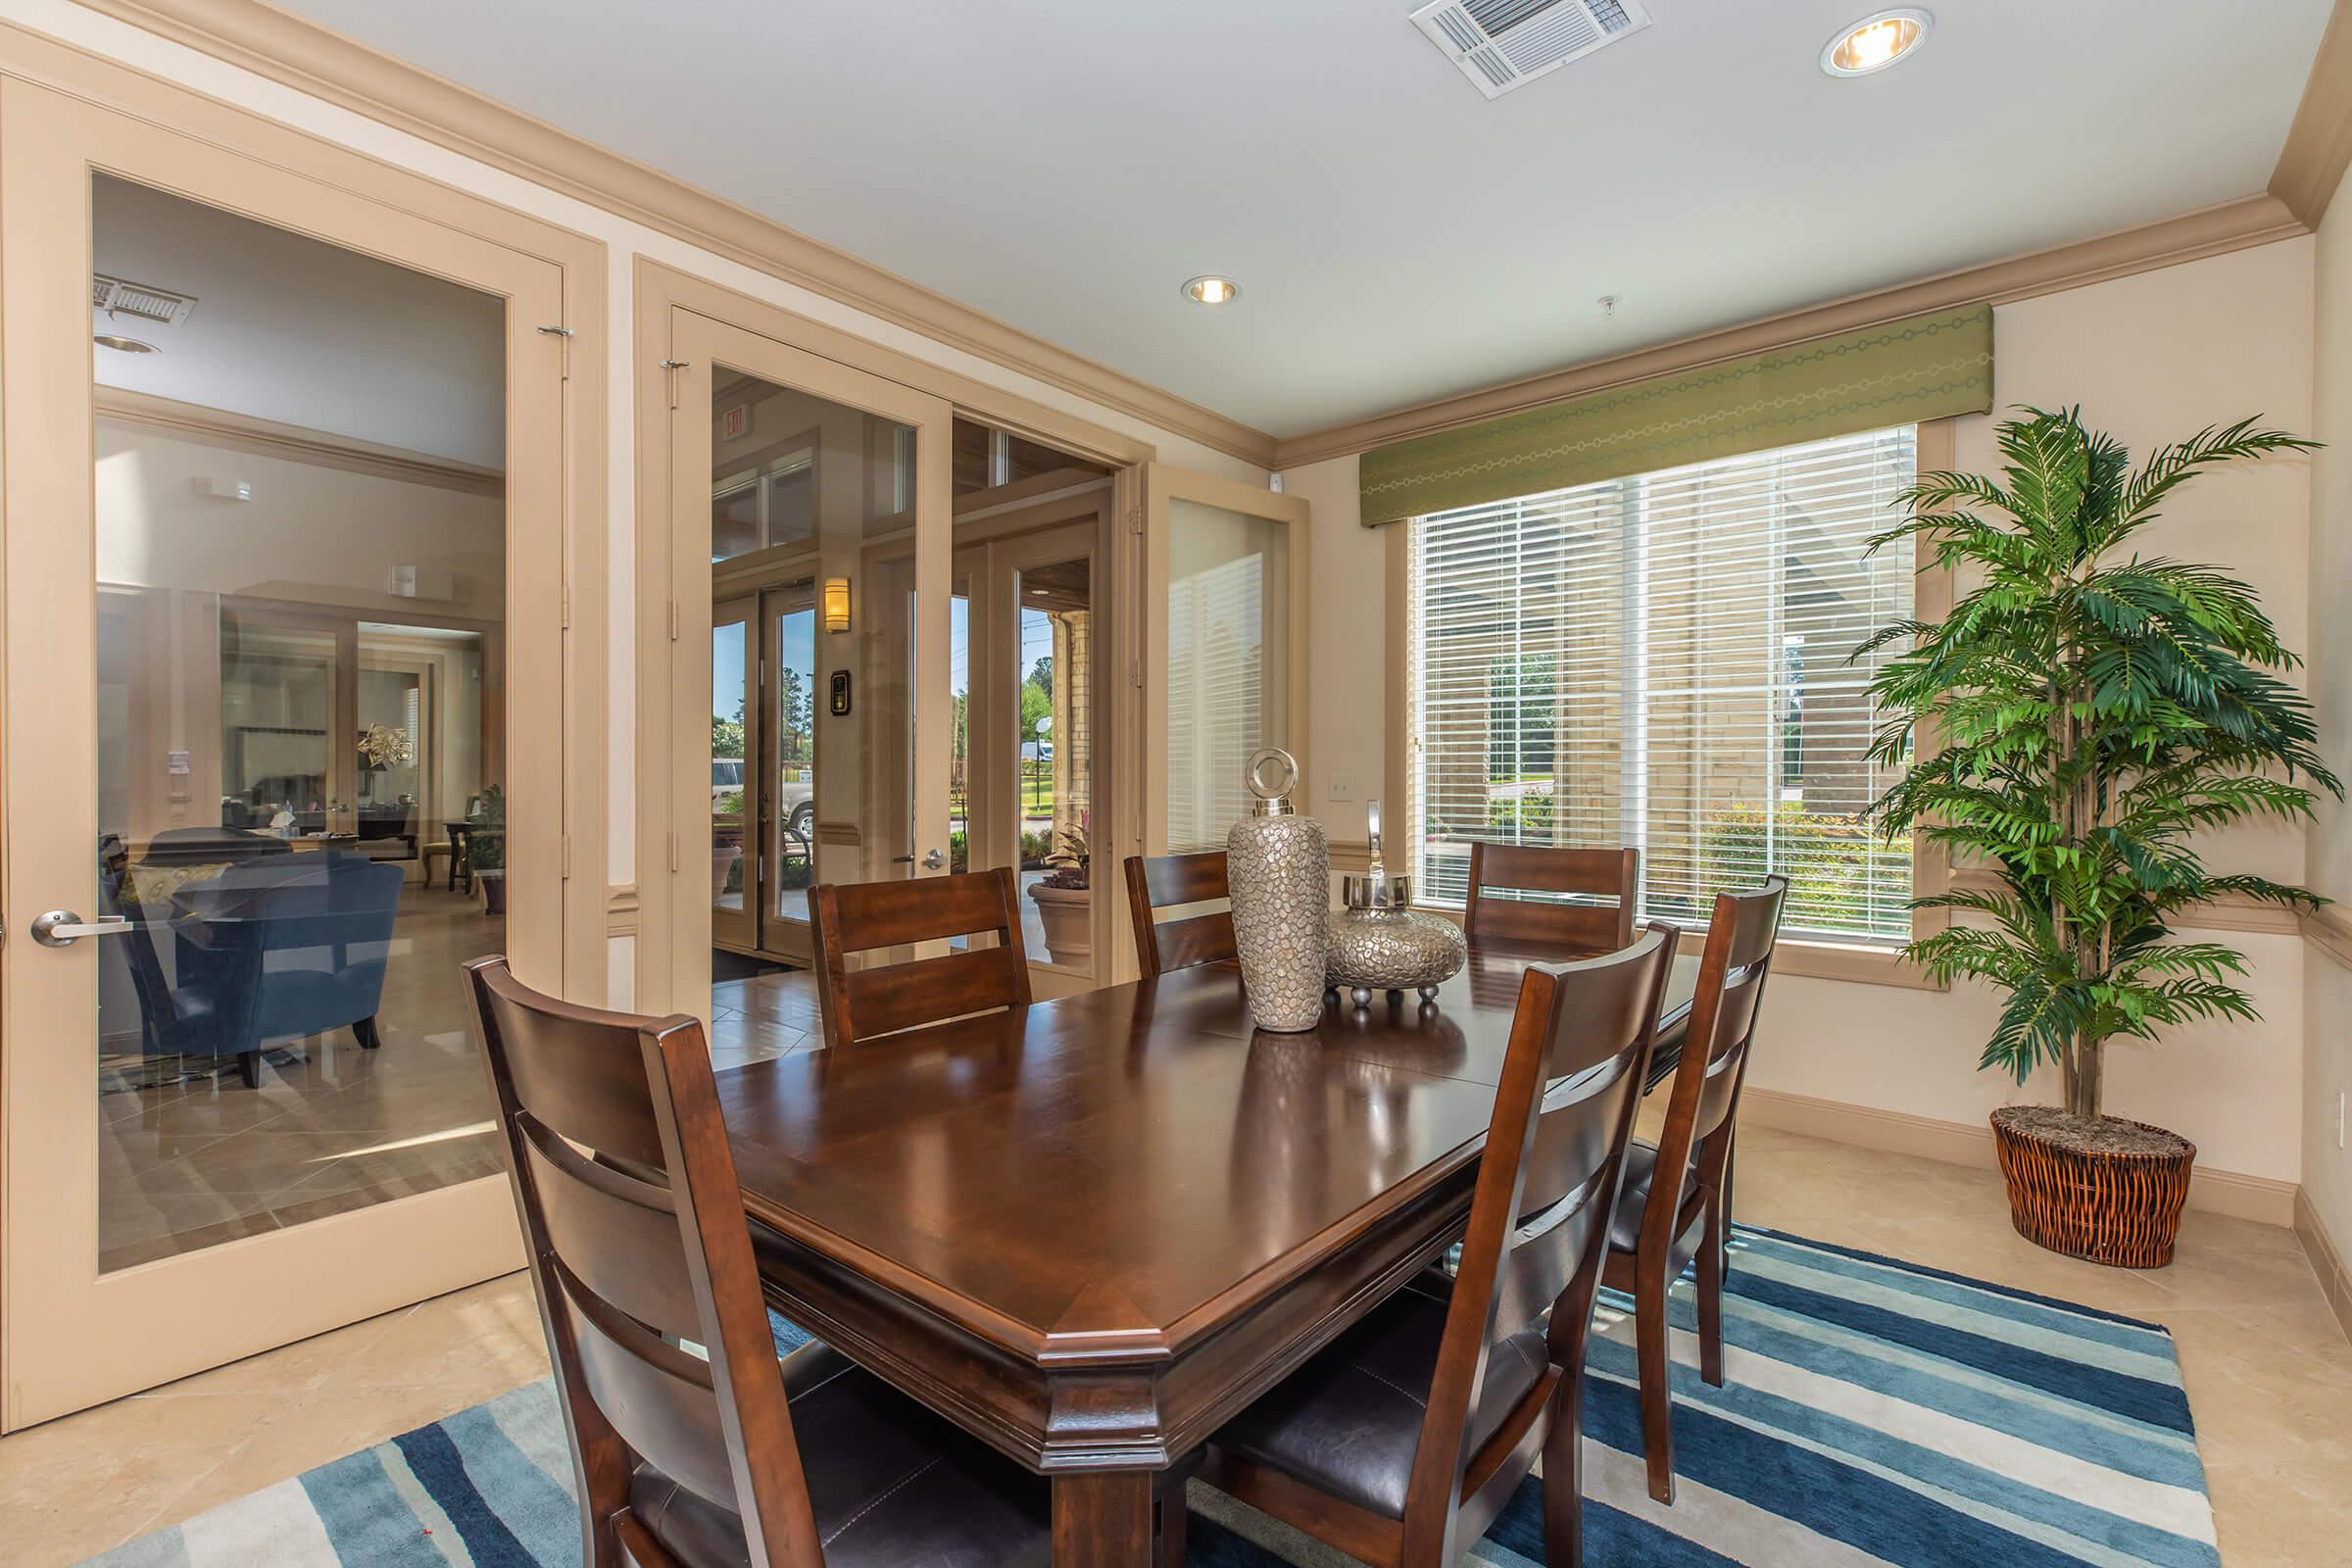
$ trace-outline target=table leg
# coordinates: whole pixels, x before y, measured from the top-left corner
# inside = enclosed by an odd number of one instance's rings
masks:
[[[1154,1554],[1154,1476],[1146,1470],[1057,1474],[1053,1481],[1053,1536],[1054,1568],[1152,1568]]]

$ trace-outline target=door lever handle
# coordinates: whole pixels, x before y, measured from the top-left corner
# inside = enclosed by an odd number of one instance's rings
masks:
[[[133,923],[124,916],[107,916],[93,922],[85,922],[79,915],[69,910],[53,909],[40,914],[31,922],[30,933],[36,942],[52,948],[69,947],[81,937],[93,937],[129,932]]]

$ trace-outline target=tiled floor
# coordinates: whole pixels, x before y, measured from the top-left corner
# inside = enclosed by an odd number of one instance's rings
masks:
[[[501,948],[504,921],[484,916],[473,897],[412,884],[403,889],[377,1017],[381,1049],[362,1051],[347,1027],[269,1053],[260,1088],[247,1088],[234,1069],[101,1096],[100,1197],[101,1267],[112,1270],[503,1170],[492,1127],[488,1084],[471,1039],[459,963]],[[135,1072],[146,1064],[132,1056],[122,1064]]]
[[[2106,1270],[2039,1251],[2010,1231],[1996,1174],[1757,1129],[1742,1138],[1740,1197],[1742,1219],[2163,1322],[2174,1330],[2197,1421],[2227,1565],[2235,1568],[2346,1563],[2352,1554],[2352,1348],[2332,1320],[2295,1239],[2287,1231],[2195,1212],[2188,1216],[2176,1264],[2149,1275]],[[544,1372],[545,1357],[528,1284],[515,1275],[0,1440],[0,1540],[14,1568],[59,1566],[489,1396]],[[809,1048],[816,1018],[804,976],[774,976],[723,985],[715,1052],[721,1066]]]

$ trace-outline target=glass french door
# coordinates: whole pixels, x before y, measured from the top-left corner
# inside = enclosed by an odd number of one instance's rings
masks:
[[[19,1427],[512,1270],[521,1258],[460,964],[501,951],[531,985],[563,989],[562,364],[563,273],[554,263],[12,77],[0,81],[0,426],[4,426],[5,732],[0,737],[0,883],[9,930],[0,951],[0,1429]],[[510,776],[510,754],[547,760]]]
[[[950,787],[955,707],[951,700],[950,405],[944,400],[681,307],[670,318],[672,557],[669,566],[678,621],[670,679],[677,711],[691,715],[709,693],[712,731],[706,751],[696,718],[680,732],[672,779],[679,843],[672,875],[699,878],[701,848],[711,849],[710,900],[687,888],[669,949],[670,1004],[691,1011],[709,1007],[713,946],[762,958],[807,962],[807,892],[813,884],[928,876],[951,870]]]
[[[1094,859],[1103,733],[1110,695],[1096,675],[1106,596],[1099,594],[1102,533],[1089,498],[1084,520],[1012,530],[1022,518],[1003,517],[1005,534],[956,551],[955,693],[957,723],[956,856],[975,868],[1012,867],[1019,881],[1024,943],[1037,995],[1058,995],[1103,983],[1115,891],[1107,849],[1100,864]]]
[[[715,947],[751,956],[807,962],[809,956],[808,897],[814,878],[817,703],[817,613],[812,581],[788,569],[780,586],[715,602],[712,611],[711,936]]]

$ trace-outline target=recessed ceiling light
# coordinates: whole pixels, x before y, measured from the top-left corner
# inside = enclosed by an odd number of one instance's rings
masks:
[[[1193,277],[1183,285],[1182,293],[1197,303],[1209,306],[1219,306],[1231,303],[1241,292],[1239,285],[1229,278],[1213,274]]]
[[[1914,52],[1927,38],[1933,20],[1927,10],[1905,7],[1879,11],[1840,29],[1824,48],[1820,60],[1821,70],[1834,76],[1848,77],[1872,74],[1894,64]]]
[[[160,352],[156,345],[136,338],[115,334],[96,334],[92,340],[99,346],[124,353],[139,354],[150,354]]]

